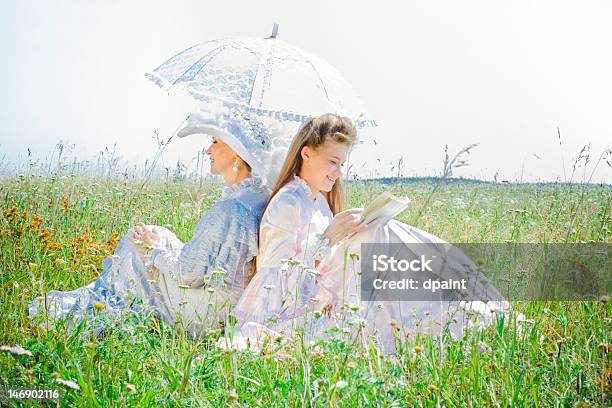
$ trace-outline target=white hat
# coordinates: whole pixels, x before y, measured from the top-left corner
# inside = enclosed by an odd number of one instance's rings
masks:
[[[176,134],[180,137],[184,137],[194,134],[203,134],[218,137],[231,147],[251,168],[253,174],[262,178],[265,185],[272,187],[275,182],[283,162],[291,138],[294,134],[289,134],[290,130],[284,128],[277,122],[273,122],[267,118],[259,118],[252,114],[237,110],[229,110],[218,105],[204,104],[201,110],[190,114]]]

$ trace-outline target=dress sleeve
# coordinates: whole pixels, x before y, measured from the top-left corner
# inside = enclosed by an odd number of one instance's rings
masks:
[[[324,237],[323,233],[313,233],[308,235],[303,239],[301,244],[304,250],[304,263],[313,268],[317,261],[321,261],[330,254],[331,250],[330,240]]]
[[[237,319],[242,322],[251,321],[269,325],[272,321],[282,322],[287,320],[292,316],[300,313],[314,295],[315,287],[312,273],[314,269],[305,258],[304,246],[308,239],[308,230],[311,217],[300,196],[289,192],[277,194],[271,201],[262,218],[260,229],[260,250],[257,260],[257,272],[240,299],[235,311]]]
[[[195,228],[193,238],[183,246],[180,252],[173,252],[161,251],[155,255],[153,262],[156,267],[161,270],[173,270],[172,265],[177,265],[173,278],[180,284],[186,285],[195,288],[210,284],[217,284],[224,282],[229,285],[241,285],[245,280],[248,273],[245,266],[257,253],[257,230],[258,216],[236,199],[228,199],[213,205]]]

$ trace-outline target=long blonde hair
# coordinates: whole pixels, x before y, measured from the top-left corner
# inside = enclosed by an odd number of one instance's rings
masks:
[[[271,195],[268,201],[268,204],[282,187],[292,180],[294,176],[298,174],[301,168],[303,161],[301,154],[303,147],[307,146],[311,148],[316,149],[323,145],[327,140],[332,140],[336,142],[352,146],[356,141],[356,129],[350,119],[332,114],[328,113],[310,120],[302,126],[294,138],[290,146],[284,163],[281,169],[278,180],[272,191]],[[339,177],[335,182],[330,192],[325,194],[328,204],[334,215],[342,211],[343,201],[342,187]]]
[[[270,202],[279,191],[299,173],[303,162],[301,154],[303,147],[307,146],[313,149],[321,147],[326,141],[330,140],[350,146],[354,145],[357,139],[356,128],[350,119],[329,113],[312,119],[304,124],[293,139],[288,151],[277,182],[262,212],[262,218]],[[331,210],[334,215],[341,211],[344,204],[344,200],[340,177],[335,182],[330,192],[323,193]],[[249,280],[254,276],[256,269],[256,260],[254,257],[252,270],[249,276]],[[258,244],[260,233],[258,228]]]

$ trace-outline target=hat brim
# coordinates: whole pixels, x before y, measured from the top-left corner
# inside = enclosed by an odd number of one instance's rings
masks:
[[[238,156],[253,168],[256,166],[256,162],[251,154],[246,149],[240,141],[232,135],[223,129],[217,126],[206,124],[188,124],[184,126],[176,133],[178,137],[183,138],[191,135],[198,134],[205,135],[218,138],[225,142]]]

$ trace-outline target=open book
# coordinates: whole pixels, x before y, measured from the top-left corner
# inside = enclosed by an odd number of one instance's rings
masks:
[[[398,198],[387,192],[384,192],[365,208],[362,214],[363,219],[362,223],[369,224],[381,218],[386,217],[393,218],[405,209],[409,204],[410,200],[407,198]]]

